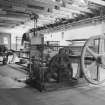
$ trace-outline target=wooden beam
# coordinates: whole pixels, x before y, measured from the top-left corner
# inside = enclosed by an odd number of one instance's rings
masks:
[[[91,13],[92,13],[91,10],[85,7],[83,8],[84,7],[80,7],[76,5],[72,5],[66,4],[66,8],[74,10],[78,10],[82,12]]]
[[[4,16],[0,16],[0,21],[1,19],[4,20],[8,20],[19,21],[23,21],[24,23],[25,19],[23,18],[11,17]]]
[[[99,0],[87,0],[97,4],[104,6],[105,6],[105,1]]]
[[[70,8],[59,7],[61,8],[59,9],[65,12],[69,12],[79,14],[85,14],[83,13],[82,12],[78,10],[74,10]]]

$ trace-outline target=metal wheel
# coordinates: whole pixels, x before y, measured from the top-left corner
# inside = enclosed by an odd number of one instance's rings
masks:
[[[52,77],[56,80],[60,82],[61,81],[66,80],[70,80],[72,78],[73,72],[70,60],[69,56],[66,54],[58,54],[54,56],[51,60],[49,64],[49,72]]]
[[[105,80],[105,36],[103,36],[99,35],[101,36],[95,36],[88,39],[84,46],[82,50],[81,57],[81,67],[85,77],[87,81],[93,84],[97,84],[96,85],[104,82]]]

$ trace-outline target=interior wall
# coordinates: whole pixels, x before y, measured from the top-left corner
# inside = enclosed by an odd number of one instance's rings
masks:
[[[92,36],[99,35],[103,35],[101,34],[105,33],[105,23],[101,23],[103,24],[92,24],[89,26],[82,27],[68,30],[66,31],[64,31],[64,35],[62,35],[62,32],[52,33],[53,34],[49,33],[51,34],[46,34],[45,37],[46,42],[47,40],[54,41],[55,40],[56,41],[60,41],[60,45],[66,45],[71,44],[65,40],[79,39],[86,39]]]
[[[45,34],[45,41],[60,41],[60,45],[67,45],[70,43],[64,40],[80,39],[83,38],[88,38],[92,36],[99,35],[103,35],[101,34],[105,33],[105,24],[103,21],[103,24],[91,24],[90,26],[86,26],[78,28],[67,30],[68,31],[63,31],[63,33],[61,32],[52,33],[48,34]],[[11,48],[15,50],[16,50],[16,37],[22,37],[23,33],[27,32],[29,29],[29,27],[16,27],[13,29],[6,29],[0,28],[0,32],[9,33],[11,34]]]
[[[21,38],[23,34],[24,33],[28,31],[29,29],[30,28],[17,27],[16,27],[12,29],[8,29],[0,28],[0,32],[4,33],[7,32],[5,33],[10,33],[11,35],[11,49],[16,50],[16,38],[17,37]],[[17,43],[19,43],[20,45],[21,41],[22,40],[17,40],[18,42]]]

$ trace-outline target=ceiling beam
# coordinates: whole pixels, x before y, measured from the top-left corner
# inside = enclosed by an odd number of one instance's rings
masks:
[[[0,20],[3,19],[1,20],[5,20],[18,21],[24,21],[22,22],[27,21],[25,19],[13,17],[1,16],[0,15]]]
[[[61,8],[59,9],[65,12],[67,12],[71,13],[69,12],[79,14],[84,14],[84,13],[78,10],[74,10],[70,8],[59,7]]]
[[[0,25],[0,29],[2,27],[8,28],[11,28],[11,26],[9,25]]]
[[[54,15],[53,16],[60,18],[61,18],[61,16],[65,18],[70,17],[68,18],[72,18],[72,13],[70,12],[59,10],[54,10],[53,13]]]
[[[102,6],[105,6],[105,1],[101,0],[87,0],[92,2],[98,4]]]
[[[63,11],[63,13],[60,13],[60,12],[56,10],[56,12],[48,13],[49,12],[42,14],[46,17],[55,19],[58,18],[71,18],[71,16],[69,16],[70,14],[69,15],[65,15]]]
[[[12,21],[2,21],[4,20],[0,21],[1,24],[17,24],[22,23],[24,22]]]
[[[16,18],[17,20],[17,18],[25,20],[28,19],[27,17],[19,15],[14,15],[10,14],[2,15],[0,13],[0,17],[4,17],[11,18]]]
[[[80,7],[76,5],[74,5],[66,4],[66,8],[74,10],[78,10],[82,12],[88,13],[92,13],[91,10],[90,10],[86,7],[82,8],[84,7]]]
[[[22,6],[22,7],[26,5],[26,1],[28,0],[0,0],[0,4],[4,6],[8,6],[7,7],[15,5],[13,6]]]

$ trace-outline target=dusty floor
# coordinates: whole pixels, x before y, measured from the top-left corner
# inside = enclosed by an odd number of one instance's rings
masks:
[[[20,68],[20,66],[13,64],[11,65],[0,65],[0,88],[16,88],[23,87],[26,85],[22,82],[18,82],[18,80],[21,80],[26,78],[26,76],[27,76],[25,71]]]
[[[36,90],[36,89],[28,87],[22,82],[18,82],[17,80],[21,79],[21,80],[25,78],[26,76],[26,72],[25,72],[17,66],[15,65],[8,65],[6,66],[0,66],[0,105],[105,105],[105,86],[104,84],[100,86],[95,86],[91,85],[85,86],[85,85],[81,87],[69,89],[61,90],[50,92],[43,92],[41,93]]]

